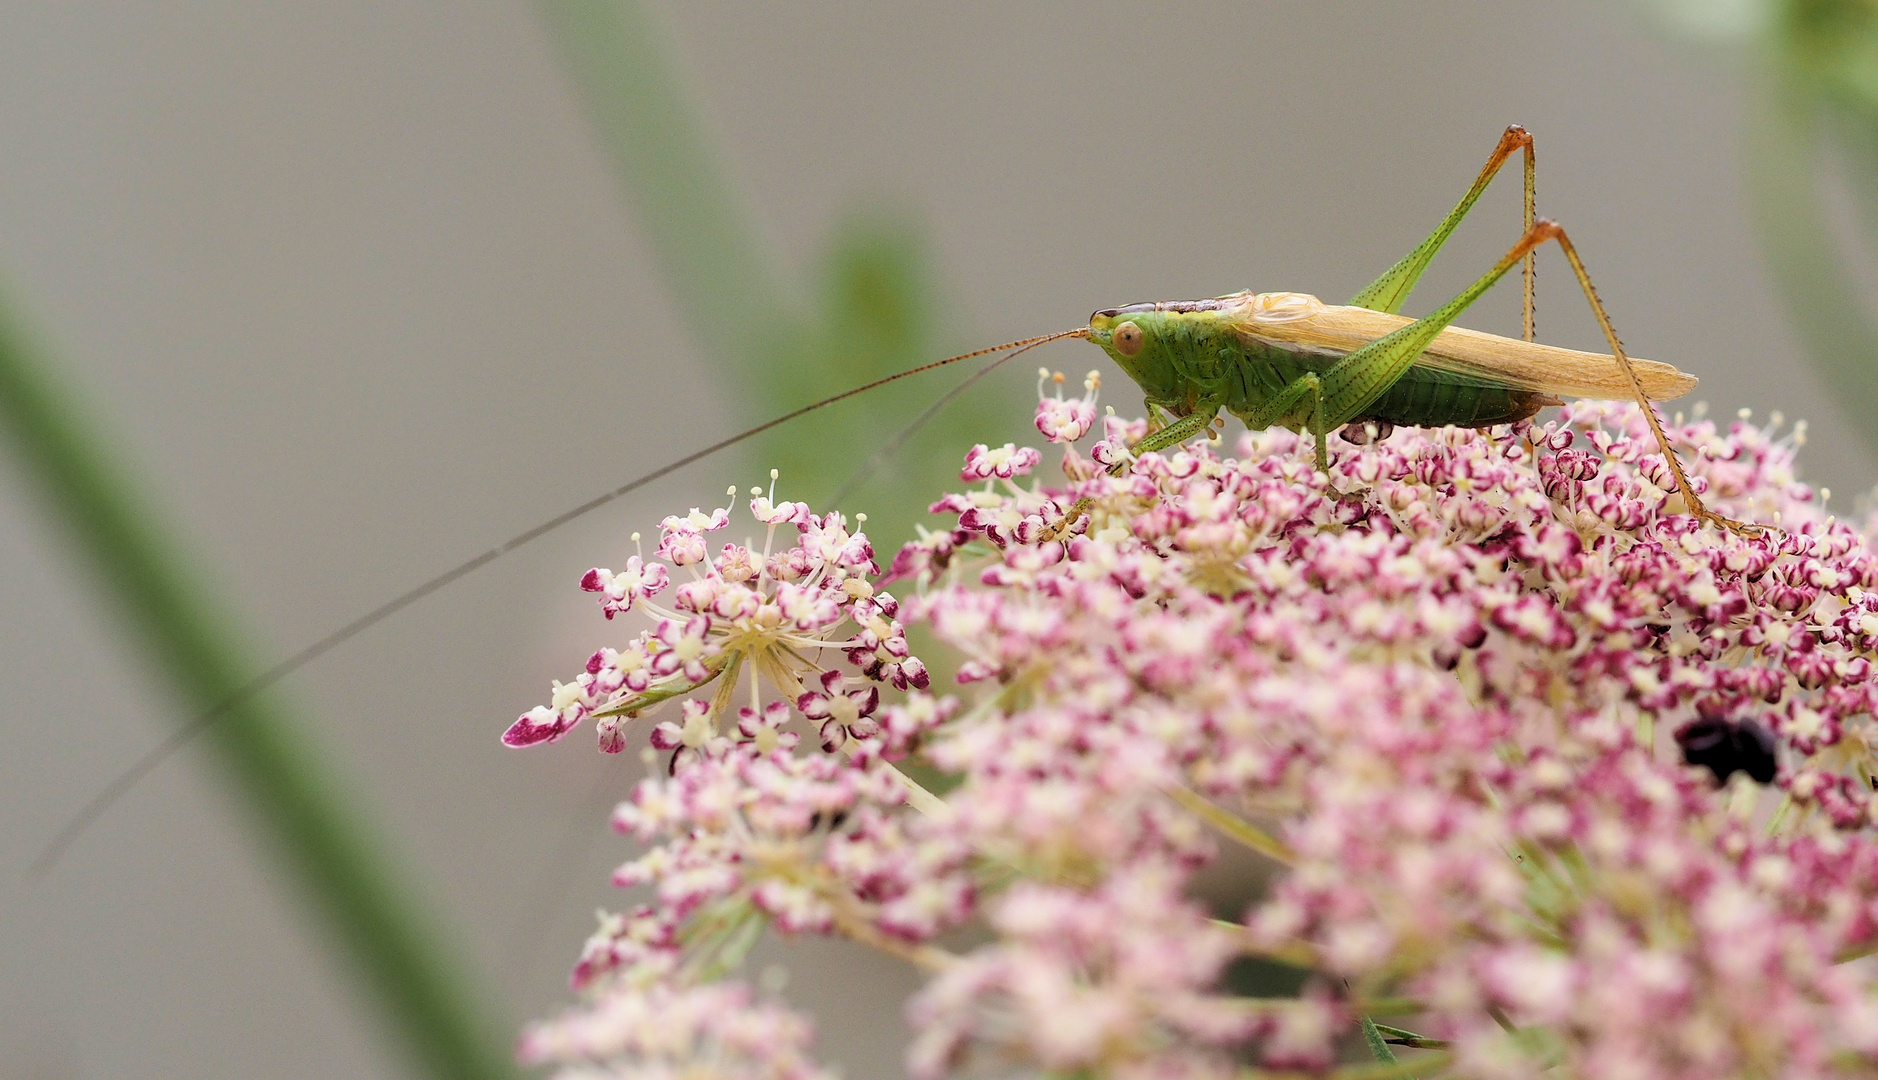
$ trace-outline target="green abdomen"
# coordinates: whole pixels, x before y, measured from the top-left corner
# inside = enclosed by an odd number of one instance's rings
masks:
[[[1530,391],[1463,380],[1462,376],[1415,365],[1360,417],[1406,426],[1439,426],[1484,427],[1527,419],[1554,399]]]
[[[1442,426],[1483,427],[1525,419],[1556,400],[1533,391],[1497,385],[1481,379],[1415,365],[1355,419],[1381,421],[1400,426]],[[1322,372],[1342,358],[1342,354],[1288,349],[1263,343],[1244,342],[1219,373],[1227,410],[1244,419],[1294,380],[1311,371]],[[1298,427],[1306,418],[1298,415],[1287,426]]]

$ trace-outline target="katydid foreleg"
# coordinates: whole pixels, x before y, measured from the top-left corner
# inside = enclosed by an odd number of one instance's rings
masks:
[[[1288,384],[1259,410],[1244,419],[1249,430],[1259,430],[1280,424],[1298,415],[1300,405],[1308,398],[1311,406],[1304,413],[1300,426],[1315,436],[1316,459],[1321,469],[1328,473],[1327,442],[1320,377],[1315,373],[1307,373]],[[1188,438],[1210,428],[1222,406],[1218,400],[1201,399],[1193,412],[1146,436],[1131,449],[1137,455],[1184,443]],[[1049,536],[1056,539],[1093,506],[1094,500],[1086,494],[1075,501]],[[1110,468],[1111,475],[1119,475],[1127,465],[1119,462]]]
[[[1221,406],[1219,402],[1202,400],[1193,412],[1175,419],[1170,423],[1144,437],[1133,449],[1137,454],[1155,451],[1180,444],[1210,427],[1217,416]]]

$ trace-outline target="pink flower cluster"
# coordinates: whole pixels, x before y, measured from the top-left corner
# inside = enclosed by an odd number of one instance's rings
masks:
[[[725,745],[717,730],[743,669],[750,671],[750,703],[738,721],[744,737],[772,746],[760,729],[777,727],[782,718],[765,709],[761,682],[767,682],[820,722],[817,733],[829,751],[877,733],[878,682],[903,690],[928,686],[927,668],[909,649],[893,596],[876,592],[869,579],[878,573],[871,544],[863,533],[851,533],[838,512],[816,517],[804,503],[774,501],[753,489],[750,512],[765,529],[764,545],[725,543],[713,559],[705,535],[729,527],[729,508],[665,518],[654,562],[630,556],[624,571],[591,568],[580,582],[584,590],[598,594],[607,619],[641,608],[657,621],[624,646],[597,650],[571,683],[554,683],[550,703],[523,714],[502,737],[513,748],[558,741],[589,715],[597,720],[601,749],[614,754],[625,748],[624,724],[650,707],[718,682],[718,693],[708,702],[691,702],[682,724],[660,723],[652,740],[658,749],[694,754]],[[854,674],[822,666],[814,657],[831,648],[844,652]],[[794,544],[774,551],[777,530],[786,525],[797,531]],[[679,570],[691,578],[672,588],[671,570]],[[669,606],[654,598],[671,589]]]
[[[1061,391],[1065,378],[1062,372],[1051,373],[1047,368],[1039,369],[1039,402],[1034,421],[1039,432],[1052,443],[1072,443],[1080,439],[1095,425],[1096,417],[1095,405],[1100,385],[1100,371],[1091,371],[1084,379],[1085,395],[1079,399],[1062,399]],[[1043,390],[1046,382],[1053,383],[1057,391],[1054,397],[1044,397]]]
[[[640,995],[613,995],[589,1011],[554,1024],[535,1026],[524,1036],[519,1055],[526,1064],[579,1061],[594,1062],[600,1071],[582,1074],[651,1080],[828,1080],[834,1075],[814,1065],[805,1052],[813,1032],[804,1020],[784,1008],[756,1001],[746,988],[729,982],[678,989],[659,985]]]
[[[639,785],[614,822],[651,846],[615,879],[650,891],[646,905],[603,922],[575,973],[589,1003],[529,1035],[530,1056],[627,1076],[634,1019],[731,971],[760,928],[843,935],[919,965],[932,979],[912,1005],[911,1070],[921,1079],[986,1072],[1138,1077],[1335,1073],[1363,1017],[1390,1023],[1418,1075],[1684,1078],[1853,1076],[1878,1070],[1878,986],[1861,957],[1878,950],[1878,677],[1878,560],[1857,528],[1828,516],[1792,472],[1796,440],[1745,423],[1671,426],[1705,498],[1725,513],[1769,526],[1757,535],[1703,529],[1687,516],[1636,408],[1584,402],[1544,427],[1401,430],[1357,444],[1334,439],[1327,474],[1293,432],[1247,433],[1230,456],[1209,444],[1134,456],[1144,425],[1111,418],[1089,458],[1066,449],[1060,486],[1018,481],[1042,459],[1029,449],[973,450],[965,489],[934,504],[950,524],[902,548],[888,577],[914,591],[896,606],[835,518],[788,512],[801,538],[781,556],[662,543],[660,553],[708,600],[654,610],[654,566],[588,575],[609,613],[644,608],[660,621],[634,644],[643,662],[603,648],[582,678],[512,728],[554,739],[586,714],[616,720],[720,679],[647,737],[678,756]],[[1235,843],[1283,868],[1245,911],[1209,913],[1193,897],[1194,874]],[[734,575],[757,599],[748,626],[791,626],[783,584],[835,605],[760,663],[718,606]],[[923,622],[958,658],[959,697],[932,697],[905,647],[899,619]],[[1237,997],[1223,974],[1241,956],[1311,973],[1297,998]],[[1073,438],[1090,427],[1046,398],[1038,428]],[[807,647],[843,649],[858,674],[803,669]],[[777,689],[734,711],[730,691],[744,666]],[[792,1037],[736,1075],[767,1076],[802,1053]],[[943,798],[913,783],[893,764],[912,760],[949,777]],[[952,952],[937,935],[975,919],[990,940]],[[814,734],[830,754],[797,743],[792,726]],[[636,689],[610,672],[647,670]]]

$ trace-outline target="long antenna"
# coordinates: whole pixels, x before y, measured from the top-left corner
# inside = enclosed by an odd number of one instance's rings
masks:
[[[717,442],[638,477],[609,492],[597,496],[419,584],[290,655],[248,681],[227,698],[180,727],[118,775],[63,826],[27,868],[27,880],[38,880],[52,869],[71,845],[119,798],[155,768],[237,704],[254,696],[363,632],[499,558],[603,506],[698,461],[807,414],[904,378],[993,353],[1024,351],[1052,341],[1086,335],[1086,327],[1014,341],[923,364],[809,404]]]
[[[1018,348],[982,367],[935,400],[913,420],[880,447],[828,500],[826,506],[837,509],[845,499],[875,474],[914,434],[948,405],[1003,364],[1026,352],[1065,334],[1051,336]]]

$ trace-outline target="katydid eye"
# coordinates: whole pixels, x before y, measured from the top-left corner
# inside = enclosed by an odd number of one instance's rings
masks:
[[[1114,329],[1112,339],[1115,349],[1123,356],[1132,357],[1140,352],[1145,338],[1144,333],[1138,325],[1131,321],[1121,323]]]

